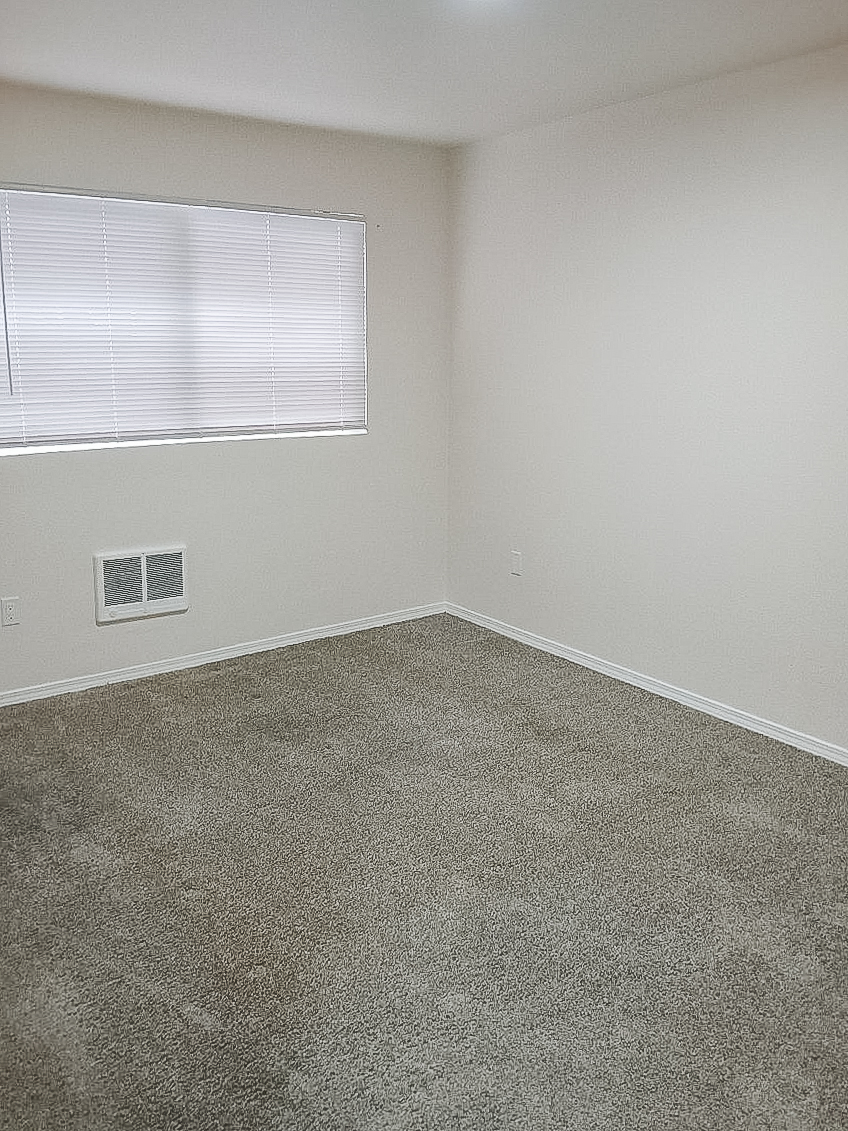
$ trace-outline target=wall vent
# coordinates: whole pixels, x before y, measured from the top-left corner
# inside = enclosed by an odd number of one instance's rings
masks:
[[[131,618],[146,617],[187,610],[188,606],[185,588],[185,546],[158,549],[135,550],[95,555],[96,621],[101,624]]]

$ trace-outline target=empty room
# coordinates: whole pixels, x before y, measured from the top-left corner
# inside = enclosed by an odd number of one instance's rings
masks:
[[[846,1131],[848,1115],[848,11],[843,0],[309,0],[4,1],[0,25],[0,1131]]]

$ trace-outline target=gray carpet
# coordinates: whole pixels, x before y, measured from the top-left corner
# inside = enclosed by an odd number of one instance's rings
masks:
[[[17,1131],[83,1131],[213,1129],[516,1131],[635,1129],[838,1131],[848,1124],[848,771],[445,616],[439,616],[0,711],[2,791],[0,1127]]]

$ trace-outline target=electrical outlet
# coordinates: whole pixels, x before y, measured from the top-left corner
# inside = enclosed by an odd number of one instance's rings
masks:
[[[3,626],[12,626],[20,624],[20,597],[11,597],[9,598],[0,598],[0,620]]]
[[[515,576],[519,576],[523,573],[522,557],[522,553],[514,550],[510,552],[511,568],[511,574]]]

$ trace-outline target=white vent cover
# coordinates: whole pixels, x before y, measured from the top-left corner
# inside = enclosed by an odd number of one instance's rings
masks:
[[[185,546],[157,549],[135,550],[95,555],[96,621],[101,624],[124,619],[153,616],[187,610],[188,604],[185,593]]]

